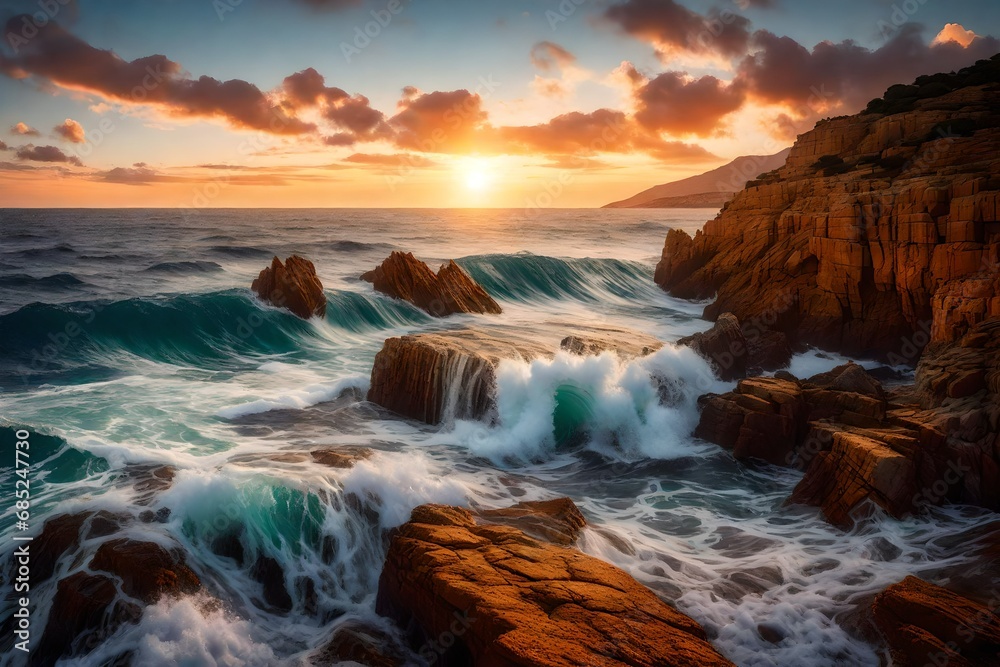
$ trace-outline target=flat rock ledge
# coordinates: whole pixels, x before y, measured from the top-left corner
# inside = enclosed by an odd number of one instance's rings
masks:
[[[456,665],[558,667],[570,665],[665,667],[732,665],[707,642],[700,624],[672,608],[622,570],[573,549],[534,539],[512,526],[485,523],[466,509],[426,504],[415,509],[410,520],[394,533],[379,585],[376,611],[395,620],[411,637],[413,650],[436,665]]]

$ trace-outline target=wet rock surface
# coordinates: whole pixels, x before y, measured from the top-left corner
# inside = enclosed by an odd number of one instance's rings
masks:
[[[377,610],[407,629],[417,652],[443,665],[566,665],[570,664],[617,665],[731,665],[706,642],[703,629],[693,620],[671,608],[621,570],[572,549],[537,541],[514,527],[480,524],[468,510],[452,507],[427,505],[415,508],[409,522],[395,532],[379,585]]]
[[[391,297],[407,301],[437,318],[459,313],[500,314],[503,310],[488,293],[453,261],[443,265],[436,274],[423,262],[410,253],[393,252],[379,267],[362,275],[361,279],[372,284],[376,290]]]
[[[286,309],[303,319],[325,316],[327,303],[322,284],[317,275],[314,264],[310,261],[294,254],[283,263],[275,255],[269,268],[264,268],[253,282],[251,288],[261,300],[276,307]]]

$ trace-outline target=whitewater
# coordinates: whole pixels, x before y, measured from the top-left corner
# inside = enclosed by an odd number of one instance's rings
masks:
[[[952,547],[992,517],[984,511],[948,506],[901,522],[876,512],[846,533],[825,523],[817,509],[784,505],[801,472],[737,463],[725,450],[693,438],[700,394],[730,390],[693,351],[669,343],[709,327],[699,316],[705,304],[672,299],[653,284],[652,275],[668,228],[695,231],[716,213],[712,210],[270,210],[2,210],[0,219],[0,486],[13,497],[13,433],[22,428],[32,433],[32,520],[36,533],[46,518],[90,509],[132,516],[122,535],[182,548],[206,592],[146,607],[137,624],[123,626],[88,655],[61,664],[98,666],[130,652],[136,665],[303,665],[339,625],[362,622],[398,637],[398,631],[373,611],[389,530],[405,522],[414,506],[429,502],[488,508],[562,496],[571,497],[590,521],[579,547],[619,566],[704,626],[713,645],[738,665],[879,665],[880,656],[850,625],[855,606],[909,574],[960,571],[966,556]],[[387,337],[485,324],[527,329],[558,342],[575,323],[633,329],[668,343],[650,357],[625,362],[611,355],[503,363],[497,372],[496,415],[489,423],[449,419],[439,428],[403,419],[364,401],[373,360]],[[432,318],[411,305],[380,295],[358,278],[394,250],[410,251],[433,266],[453,258],[501,304],[504,315]],[[248,286],[272,256],[303,255],[315,263],[329,302],[326,318],[307,321],[257,302]],[[249,557],[242,564],[219,548],[220,539],[237,540],[244,551],[278,561],[291,602],[287,611],[266,602]],[[305,454],[317,448],[372,448],[374,455],[348,469],[326,467]],[[49,612],[56,581],[84,565],[66,561],[48,583],[33,592],[38,632]],[[837,355],[811,351],[796,357],[789,371],[802,378],[845,362]],[[12,506],[0,516],[0,563],[9,562],[16,522]],[[173,481],[152,493],[135,483],[159,465],[175,469]],[[0,615],[8,617],[14,603],[6,579]],[[16,663],[4,644],[3,665]]]

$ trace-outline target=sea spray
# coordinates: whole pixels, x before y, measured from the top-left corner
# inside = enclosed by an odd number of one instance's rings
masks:
[[[455,437],[476,454],[498,461],[511,460],[525,462],[546,458],[560,448],[577,442],[614,458],[648,457],[669,459],[702,454],[708,449],[688,437],[698,420],[697,398],[706,392],[727,390],[731,385],[716,380],[707,362],[689,349],[668,345],[647,357],[625,361],[613,353],[584,357],[561,352],[552,359],[541,359],[530,362],[502,361],[496,373],[496,419],[494,425],[466,422],[456,424]]]

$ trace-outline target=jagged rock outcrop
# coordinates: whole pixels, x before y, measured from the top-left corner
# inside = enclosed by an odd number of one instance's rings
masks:
[[[870,501],[897,518],[948,502],[960,502],[1000,510],[1000,392],[1000,318],[977,324],[958,343],[930,345],[918,368],[916,384],[887,391],[858,365],[849,364],[801,382],[785,373],[775,378],[757,378],[741,381],[732,393],[701,397],[702,415],[694,435],[732,450],[737,459],[758,459],[779,465],[803,468],[807,472],[790,497],[790,502],[819,506],[830,522],[844,527],[852,525],[859,507]]]
[[[742,326],[737,318],[731,313],[722,313],[711,329],[677,340],[678,345],[689,346],[710,362],[716,374],[721,380],[730,381],[784,368],[790,363],[793,353],[786,335],[781,332],[753,327],[747,328]]]
[[[283,264],[277,256],[273,258],[271,266],[262,270],[257,278],[253,282],[251,288],[261,300],[280,308],[284,308],[305,320],[314,316],[325,317],[327,302],[323,288],[312,262],[296,255],[292,255]]]
[[[889,646],[894,664],[900,667],[923,667],[927,665],[947,665],[951,667],[968,667],[1000,664],[1000,618],[989,608],[940,587],[911,576],[889,587],[875,597],[872,607],[875,624]]]
[[[778,378],[761,377],[740,381],[733,392],[722,395],[706,395],[700,399],[702,414],[694,435],[733,450],[734,456],[740,460],[759,459],[778,465],[793,466],[799,462],[798,448],[805,442],[814,422],[826,419],[858,427],[877,427],[885,417],[887,404],[880,384],[856,364],[851,363],[801,382],[789,376]]]
[[[794,343],[808,343],[854,356],[879,355],[894,362],[915,362],[932,329],[936,340],[950,340],[999,309],[996,275],[1000,266],[1000,132],[1000,56],[976,66],[975,78],[960,71],[957,81],[991,82],[900,105],[875,105],[871,108],[902,113],[867,113],[825,121],[799,137],[784,166],[751,182],[694,238],[674,229],[668,234],[655,279],[664,289],[681,298],[717,298],[704,312],[710,321],[729,311],[745,324],[754,322],[787,333]]]
[[[557,345],[519,329],[505,328],[467,328],[448,332],[411,335],[386,340],[373,365],[368,400],[403,416],[436,425],[454,419],[484,420],[494,411],[495,368],[504,360],[528,361],[553,357],[558,350]],[[663,346],[659,341],[639,333],[617,329],[576,327],[574,332],[562,341],[562,348],[577,354],[598,354],[605,351],[614,351],[624,357],[644,356]]]
[[[488,293],[453,261],[443,265],[436,274],[423,262],[414,257],[412,253],[397,252],[392,253],[379,267],[362,275],[361,279],[371,283],[377,291],[392,297],[410,302],[433,316],[442,317],[457,313],[501,314],[503,310]]]
[[[732,664],[711,647],[698,623],[669,606],[620,569],[575,550],[539,541],[510,526],[480,524],[472,513],[460,508],[426,504],[414,510],[410,520],[394,534],[379,584],[376,610],[409,630],[418,654],[439,665],[562,666],[566,665],[643,666],[728,666]]]

